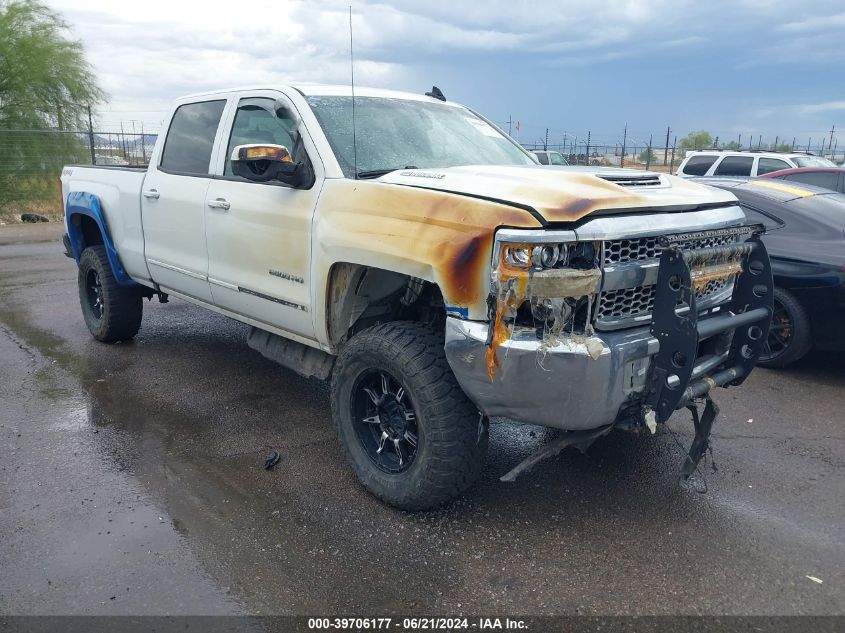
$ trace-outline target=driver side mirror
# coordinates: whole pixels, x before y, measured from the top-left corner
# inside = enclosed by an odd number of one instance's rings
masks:
[[[285,146],[270,144],[248,144],[235,147],[230,158],[234,174],[254,182],[268,182],[272,180],[278,180],[293,187],[298,187],[303,184],[303,164],[294,162],[289,150]]]

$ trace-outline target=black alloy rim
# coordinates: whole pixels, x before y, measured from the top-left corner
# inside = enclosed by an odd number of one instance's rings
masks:
[[[773,315],[767,339],[764,344],[760,360],[767,361],[774,359],[786,352],[794,336],[794,323],[791,315],[786,307],[776,297],[774,300]]]
[[[103,300],[102,287],[98,272],[94,269],[90,269],[86,276],[86,292],[89,306],[93,315],[96,319],[102,318],[103,310]]]
[[[401,383],[386,371],[378,369],[369,369],[360,374],[353,387],[351,402],[351,415],[356,436],[367,455],[380,470],[393,474],[404,472],[413,464],[417,451],[419,434],[415,409],[409,395]]]

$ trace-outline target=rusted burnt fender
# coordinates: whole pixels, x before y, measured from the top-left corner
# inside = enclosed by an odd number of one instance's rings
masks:
[[[509,205],[438,191],[359,180],[327,180],[323,188],[314,222],[314,279],[328,279],[333,265],[342,262],[371,266],[405,274],[436,283],[442,292],[446,305],[459,309],[468,319],[487,319],[486,299],[490,291],[491,258],[495,230],[501,227],[538,228],[542,225],[531,213]],[[327,297],[318,295],[315,299],[318,314],[325,314]]]

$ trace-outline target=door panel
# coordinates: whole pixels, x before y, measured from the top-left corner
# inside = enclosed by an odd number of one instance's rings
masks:
[[[207,207],[206,215],[209,259],[208,275],[215,305],[307,337],[314,337],[311,309],[309,269],[311,220],[317,197],[317,190],[298,190],[276,185],[225,180],[212,180],[206,198],[211,203],[228,202],[230,208]]]
[[[210,183],[210,166],[226,99],[182,104],[174,111],[160,157],[156,156],[143,184],[141,203],[145,246],[145,255],[153,281],[164,287],[210,303],[212,298],[208,280],[208,260],[205,219],[206,194]]]
[[[159,285],[204,301],[211,302],[211,294],[207,279],[208,269],[205,218],[205,197],[211,179],[181,176],[150,171],[144,184],[144,193],[158,193],[158,199],[142,196],[145,253],[152,278]]]

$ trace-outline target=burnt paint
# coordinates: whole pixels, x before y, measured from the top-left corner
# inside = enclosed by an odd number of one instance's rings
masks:
[[[540,228],[541,224],[529,212],[503,204],[432,190],[376,182],[344,180],[326,180],[315,220],[315,279],[328,279],[331,266],[339,261],[375,267],[411,275],[437,284],[447,305],[467,309],[468,319],[487,319],[486,297],[489,293],[494,232],[500,227]],[[317,307],[316,314],[326,314]]]

